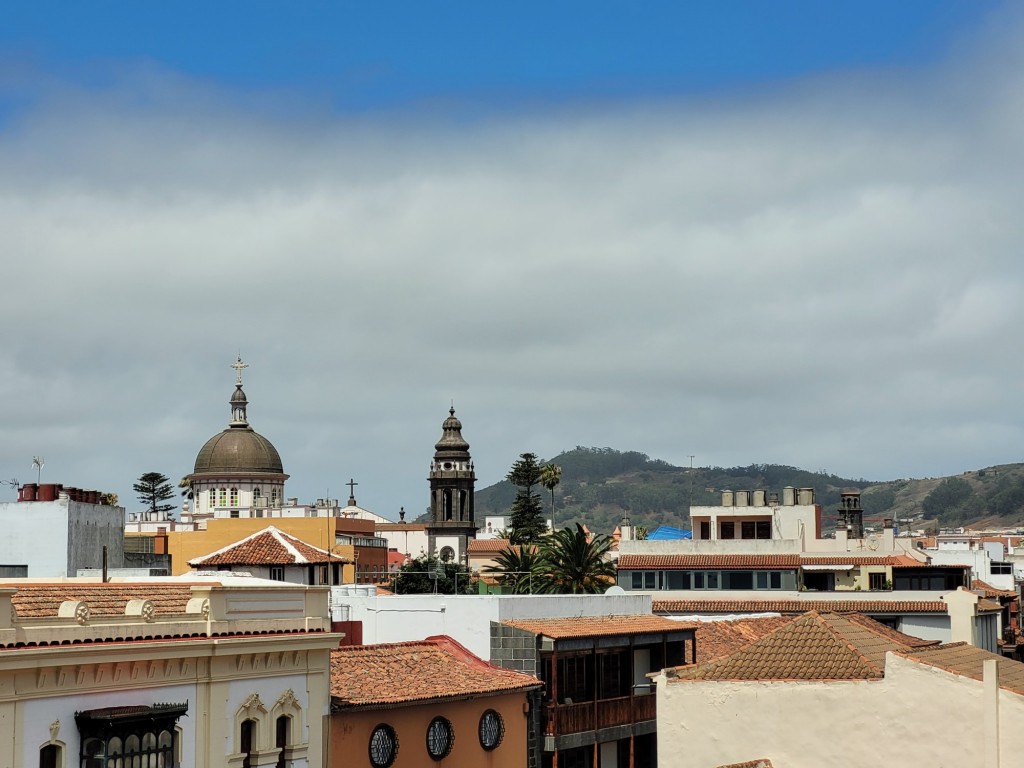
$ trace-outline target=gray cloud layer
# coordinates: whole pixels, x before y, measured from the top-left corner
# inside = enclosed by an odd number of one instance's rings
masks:
[[[46,455],[45,479],[130,494],[131,481],[144,471],[187,474],[202,442],[226,425],[236,349],[252,364],[246,378],[252,424],[277,445],[291,474],[290,496],[346,496],[342,483],[354,476],[360,503],[393,517],[401,504],[416,515],[427,503],[425,473],[451,397],[464,422],[483,486],[497,480],[522,450],[550,456],[579,444],[641,450],[679,464],[787,463],[872,479],[941,474],[1020,459],[1021,303],[1023,68],[1002,34],[932,70],[826,76],[772,91],[647,104],[597,104],[454,119],[441,108],[358,117],[333,115],[273,94],[242,99],[158,71],[140,70],[101,91],[39,81],[36,102],[0,131],[0,243],[4,265],[0,370],[0,472],[29,481],[32,454]]]

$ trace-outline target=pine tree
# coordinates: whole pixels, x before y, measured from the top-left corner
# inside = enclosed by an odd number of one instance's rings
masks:
[[[172,498],[176,495],[174,489],[167,476],[157,472],[147,472],[141,476],[133,486],[133,490],[138,494],[138,501],[146,506],[151,514],[155,517],[159,513],[173,510],[176,505],[160,503]]]
[[[513,465],[506,479],[518,488],[517,493],[510,510],[510,539],[517,544],[533,544],[546,532],[546,524],[543,517],[543,507],[539,494],[533,493],[533,487],[541,481],[541,467],[538,463],[536,454],[524,452]]]

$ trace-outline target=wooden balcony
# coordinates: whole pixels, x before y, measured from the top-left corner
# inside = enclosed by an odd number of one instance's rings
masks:
[[[547,705],[545,729],[545,734],[549,736],[558,736],[636,723],[656,719],[656,695],[650,695],[630,696],[578,703],[554,705]]]

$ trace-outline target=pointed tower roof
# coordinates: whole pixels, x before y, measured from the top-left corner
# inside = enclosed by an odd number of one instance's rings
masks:
[[[461,434],[462,423],[455,415],[455,410],[452,405],[449,412],[449,417],[445,419],[442,426],[443,432],[441,439],[435,445],[435,459],[460,460],[469,460],[469,444]]]

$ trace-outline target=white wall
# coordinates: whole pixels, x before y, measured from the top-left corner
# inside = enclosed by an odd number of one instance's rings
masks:
[[[1024,697],[1001,690],[999,694],[1000,761],[994,766],[984,764],[985,709],[982,683],[889,655],[884,680],[874,681],[796,682],[667,681],[658,676],[658,744],[685,744],[684,750],[659,749],[658,768],[706,768],[765,757],[786,768],[817,768],[834,765],[849,768],[875,768],[882,763],[895,766],[926,765],[950,768],[990,768],[1019,766],[1019,735],[1024,727]]]
[[[354,595],[343,587],[334,587],[332,591],[333,620],[342,620],[340,606],[348,606],[348,620],[362,622],[364,644],[413,641],[440,634],[448,635],[482,658],[488,659],[490,654],[490,622],[537,618],[558,618],[583,616],[651,614],[651,600],[649,595],[487,595],[470,596],[438,595],[396,595],[392,596]]]

